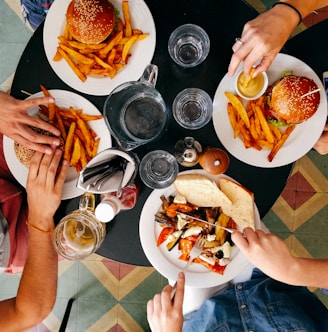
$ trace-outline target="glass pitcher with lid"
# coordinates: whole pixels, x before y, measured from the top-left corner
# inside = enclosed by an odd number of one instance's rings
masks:
[[[93,193],[86,192],[80,197],[79,208],[63,218],[56,227],[53,236],[53,244],[58,254],[64,258],[71,260],[77,260],[85,258],[96,251],[102,243],[106,234],[106,225],[103,223],[97,220],[94,214],[95,204],[95,197]]]

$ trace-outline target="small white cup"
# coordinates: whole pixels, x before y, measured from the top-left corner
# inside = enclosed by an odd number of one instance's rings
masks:
[[[168,50],[171,57],[177,64],[183,67],[194,67],[198,65],[203,62],[206,58],[209,52],[210,48],[210,40],[207,34],[204,29],[194,24],[184,24],[175,29],[171,34],[168,43]]]
[[[242,83],[243,79],[247,78],[246,77],[243,72],[243,70],[241,70],[236,74],[235,78],[234,85],[236,91],[238,95],[244,99],[249,100],[253,100],[258,98],[263,95],[266,91],[268,86],[268,77],[265,71],[260,73],[254,78],[250,81],[247,87],[248,88],[243,88]]]

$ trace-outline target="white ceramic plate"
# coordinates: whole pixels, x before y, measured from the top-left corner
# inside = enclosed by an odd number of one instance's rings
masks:
[[[58,106],[67,108],[71,106],[77,109],[82,109],[85,114],[95,115],[99,115],[101,114],[95,106],[86,99],[72,92],[60,90],[49,90],[50,94],[55,98],[56,103]],[[6,161],[11,172],[19,183],[24,187],[26,187],[26,183],[28,172],[28,168],[21,163],[17,158],[14,149],[14,141],[4,135],[3,146],[4,144],[4,153]],[[75,168],[70,167],[68,171],[63,189],[62,199],[69,199],[80,196],[83,192],[81,189],[77,188],[78,173],[76,172]],[[111,136],[103,119],[92,121],[89,122],[90,127],[94,130],[101,139],[99,144],[98,151],[99,152],[112,147]],[[38,112],[38,107],[29,108],[29,114],[32,116]],[[43,92],[39,92],[27,98],[28,99],[43,96]]]
[[[321,81],[316,74],[310,67],[300,60],[294,57],[283,54],[278,54],[267,73],[269,80],[269,86],[279,79],[284,71],[292,70],[294,75],[301,75],[313,79],[320,89],[320,102],[318,110],[309,120],[297,125],[292,133],[275,157],[271,163],[267,159],[270,150],[263,148],[260,152],[252,148],[246,149],[242,141],[239,137],[235,139],[233,137],[233,131],[231,127],[227,113],[227,106],[228,100],[224,93],[225,91],[236,92],[234,88],[234,77],[225,76],[220,83],[215,94],[213,102],[213,122],[216,133],[221,142],[228,151],[236,158],[248,164],[255,166],[269,168],[281,166],[289,164],[299,159],[309,151],[317,141],[321,134],[327,119],[327,100],[323,86]]]
[[[157,247],[156,242],[162,228],[155,220],[155,214],[160,209],[161,203],[160,197],[163,195],[167,196],[177,194],[172,184],[169,188],[155,190],[151,193],[146,202],[141,213],[139,229],[141,244],[146,256],[155,269],[159,271],[162,275],[170,280],[176,280],[178,273],[185,267],[186,262],[178,259],[180,255],[177,246],[170,251],[167,250],[165,245]],[[237,247],[233,246],[231,253],[231,257],[232,261],[227,265],[223,275],[210,271],[205,267],[200,264],[191,264],[186,275],[186,285],[190,287],[213,287],[230,281],[243,271],[249,262]],[[202,174],[217,182],[220,177],[229,177],[225,175],[221,175],[213,176],[202,170],[191,170],[182,173],[195,173]],[[261,227],[261,223],[259,213],[255,205],[255,222],[257,230]]]
[[[60,0],[53,3],[46,17],[43,34],[43,39],[46,56],[52,68],[59,77],[68,85],[78,91],[91,95],[107,95],[116,87],[124,82],[138,80],[142,75],[144,69],[151,61],[155,50],[156,38],[155,24],[153,18],[149,9],[143,0],[134,0],[129,2],[129,6],[131,15],[131,23],[133,28],[140,29],[145,33],[149,33],[149,36],[143,40],[139,41],[132,46],[131,51],[131,56],[128,63],[113,79],[106,77],[88,77],[85,82],[80,81],[64,60],[57,62],[52,60],[56,52],[58,44],[58,36],[62,35],[66,22],[66,10],[71,0]],[[123,18],[122,5],[121,7],[122,0],[111,0],[112,4],[119,10],[121,19]]]

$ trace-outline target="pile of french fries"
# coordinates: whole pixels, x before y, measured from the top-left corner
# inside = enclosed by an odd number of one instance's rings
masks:
[[[144,39],[150,35],[137,29],[133,29],[131,25],[129,4],[126,0],[122,2],[122,7],[124,22],[119,17],[116,28],[106,41],[98,44],[87,44],[76,41],[70,34],[66,25],[62,35],[58,37],[59,42],[56,53],[53,60],[56,61],[66,60],[69,66],[81,81],[84,82],[87,80],[87,76],[92,75],[114,78],[117,73],[127,64],[130,56],[130,49],[136,42]]]
[[[234,138],[240,137],[244,144],[245,148],[253,148],[257,150],[262,150],[263,147],[270,151],[267,157],[268,161],[271,162],[277,154],[280,149],[286,141],[291,133],[294,129],[295,125],[288,126],[284,129],[277,128],[267,121],[267,118],[264,111],[265,105],[264,95],[256,100],[250,100],[245,108],[242,101],[237,95],[230,92],[224,92],[229,101],[227,105],[227,111],[230,122],[234,132]]]
[[[40,113],[47,118],[48,122],[50,123],[60,130],[64,145],[63,159],[69,161],[70,166],[75,168],[78,174],[82,169],[97,153],[100,139],[94,131],[89,127],[88,122],[95,120],[103,119],[103,115],[92,115],[84,114],[83,110],[70,107],[67,109],[60,107],[54,103],[50,103],[47,105],[39,105]],[[42,85],[41,86],[42,91],[45,96],[51,96],[48,90]]]

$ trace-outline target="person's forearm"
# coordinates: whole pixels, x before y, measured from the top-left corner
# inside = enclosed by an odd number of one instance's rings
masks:
[[[328,289],[328,259],[321,259],[323,260],[308,258],[296,258],[294,263],[288,270],[283,272],[281,281],[294,285],[299,286],[303,286],[323,288]]]
[[[302,16],[303,19],[313,11],[317,9],[319,9],[328,5],[328,1],[326,0],[282,0],[278,2],[284,2],[288,3],[292,5],[298,9]]]
[[[20,317],[24,317],[24,324],[33,325],[37,324],[43,320],[51,311],[56,299],[58,268],[58,256],[52,244],[52,237],[50,234],[42,233],[28,227],[28,254],[17,295],[15,304],[16,310],[20,313]],[[53,231],[53,226],[50,226],[46,231]],[[34,219],[31,223],[38,224]],[[53,225],[53,222],[49,222],[49,225]]]

